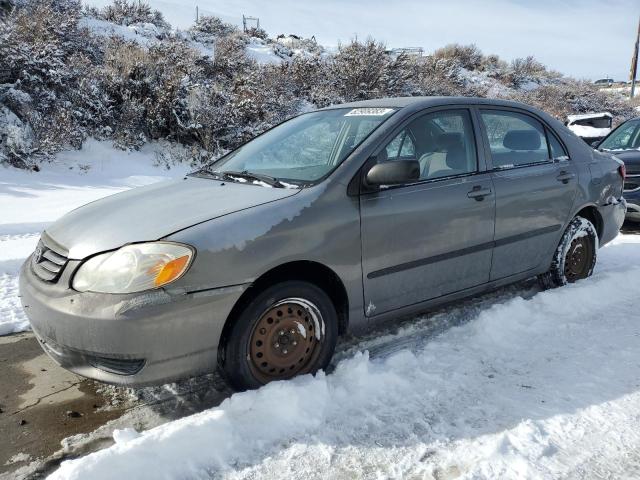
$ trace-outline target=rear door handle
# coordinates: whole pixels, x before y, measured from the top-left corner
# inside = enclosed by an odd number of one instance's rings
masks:
[[[472,190],[468,192],[467,196],[470,198],[474,199],[477,201],[481,201],[487,196],[491,194],[491,189],[487,188],[483,188],[479,186],[475,186]]]
[[[555,178],[564,184],[568,184],[571,179],[575,178],[576,174],[571,172],[565,171],[561,171],[559,175]]]

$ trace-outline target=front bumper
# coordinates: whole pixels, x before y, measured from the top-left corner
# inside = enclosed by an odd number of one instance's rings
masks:
[[[20,291],[22,303],[34,331],[44,350],[61,366],[80,375],[113,384],[135,386],[163,383],[213,370],[217,362],[217,349],[223,326],[234,305],[248,285],[242,285],[193,293],[172,294],[162,289],[143,293],[119,295],[78,292],[68,288],[70,276],[79,262],[70,261],[56,283],[48,283],[35,276],[32,270],[31,257],[23,264],[20,274]]]

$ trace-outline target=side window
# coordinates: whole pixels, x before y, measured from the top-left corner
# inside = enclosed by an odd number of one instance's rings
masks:
[[[468,110],[452,110],[435,112],[415,119],[390,142],[383,151],[388,160],[416,160],[420,162],[421,179],[424,180],[471,173],[477,171],[477,157],[472,124]]]
[[[551,153],[551,157],[554,159],[565,157],[569,158],[568,157],[567,153],[562,145],[552,132],[546,129],[547,133],[547,137],[549,141],[549,145]]]
[[[404,129],[387,145],[386,150],[387,158],[390,160],[399,160],[397,159],[410,160],[415,159],[415,146],[408,129]]]
[[[549,150],[543,125],[537,120],[527,115],[511,111],[481,110],[481,115],[488,137],[494,168],[508,168],[550,161]]]

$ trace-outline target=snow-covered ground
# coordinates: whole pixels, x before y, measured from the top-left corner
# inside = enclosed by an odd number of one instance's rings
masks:
[[[359,345],[378,353],[371,356],[365,351],[344,358],[332,373],[271,384],[256,391],[235,394],[217,407],[140,433],[127,429],[114,433],[115,445],[79,459],[64,462],[51,479],[96,478],[329,478],[638,478],[640,472],[640,318],[637,307],[640,276],[640,236],[624,235],[601,250],[597,271],[591,279],[551,291],[521,290],[522,295],[496,295],[481,307],[451,307],[434,316],[415,319],[397,332]],[[452,326],[433,338],[426,334],[434,322]],[[468,321],[459,321],[471,311]]]
[[[517,286],[402,323],[399,328],[341,344],[332,373],[271,384],[256,391],[234,394],[217,407],[140,432],[128,428],[114,432],[115,445],[74,460],[64,461],[51,479],[149,478],[438,478],[639,478],[640,470],[640,317],[637,306],[640,280],[640,235],[623,235],[599,251],[598,268],[591,279],[544,293],[529,285]],[[184,173],[184,169],[165,171],[153,166],[153,146],[136,153],[119,152],[100,142],[89,142],[82,151],[65,153],[37,174],[0,168],[0,334],[27,327],[16,296],[17,274],[21,262],[33,249],[42,228],[69,209],[105,195]],[[93,165],[85,174],[77,165],[84,163]]]
[[[127,152],[113,149],[108,142],[88,140],[80,151],[69,151],[59,154],[51,164],[43,164],[41,172],[28,172],[0,166],[0,336],[28,329],[28,324],[17,297],[17,275],[22,262],[35,248],[41,231],[50,223],[72,209],[97,199],[126,189],[159,181],[171,176],[179,176],[186,171],[186,167],[177,167],[169,171],[153,166],[156,152],[162,147],[151,143],[139,151]]]

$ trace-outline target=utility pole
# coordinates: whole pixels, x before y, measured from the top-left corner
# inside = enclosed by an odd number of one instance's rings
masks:
[[[631,77],[631,88],[630,97],[633,98],[635,94],[636,77],[637,75],[638,60],[640,41],[640,20],[639,18],[637,35],[635,44],[634,49],[634,53],[632,59],[630,75]]]
[[[199,19],[199,12],[197,4],[196,7],[196,19],[195,17],[196,23],[198,23]]]

